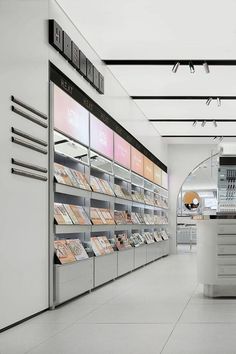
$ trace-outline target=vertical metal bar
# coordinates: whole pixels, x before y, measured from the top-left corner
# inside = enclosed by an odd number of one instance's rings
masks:
[[[54,229],[53,225],[54,221],[54,187],[53,183],[54,179],[54,144],[53,129],[54,131],[53,114],[54,110],[53,103],[53,83],[49,81],[49,121],[48,119],[49,127],[48,131],[49,143],[49,149],[48,147],[49,155],[49,163],[48,167],[49,183],[48,195],[49,195],[48,215],[49,219],[48,231],[49,235],[49,305],[50,309],[54,309],[55,307],[54,280],[55,282],[54,275]]]

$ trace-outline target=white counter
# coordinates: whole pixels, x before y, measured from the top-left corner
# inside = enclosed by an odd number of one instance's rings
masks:
[[[204,295],[212,297],[229,296],[236,296],[236,219],[210,219],[208,220],[196,220],[197,228],[197,259],[198,281],[204,285]]]

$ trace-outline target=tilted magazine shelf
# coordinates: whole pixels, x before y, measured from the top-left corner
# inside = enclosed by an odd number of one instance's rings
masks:
[[[90,224],[54,224],[53,214],[51,218],[53,240],[79,239],[87,251],[89,258],[65,264],[54,264],[54,307],[85,292],[90,290],[157,259],[168,254],[168,241],[153,242],[152,244],[142,244],[118,251],[103,255],[95,256],[91,247],[91,237],[106,236],[111,242],[115,235],[126,233],[129,240],[134,233],[152,232],[164,230],[168,224],[162,222],[168,219],[168,190],[121,166],[114,161],[96,152],[96,149],[92,149],[90,140],[80,142],[61,130],[56,129],[52,132],[54,149],[51,164],[55,163],[57,168],[57,179],[52,172],[51,185],[52,194],[51,209],[55,203],[82,207],[88,218],[92,220],[91,210],[95,209],[108,210],[113,218],[115,211],[125,211],[130,214],[137,213],[140,218],[139,222],[119,224],[114,223]],[[140,221],[146,218],[146,223]],[[161,221],[156,224],[155,220]],[[52,170],[56,169],[52,166]]]

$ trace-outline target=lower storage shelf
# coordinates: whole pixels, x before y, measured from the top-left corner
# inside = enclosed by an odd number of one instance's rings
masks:
[[[135,249],[133,247],[131,248],[117,252],[117,275],[120,276],[129,272],[133,270],[134,268],[134,251]]]
[[[116,278],[117,278],[117,255],[118,251],[113,253],[102,256],[94,257],[94,287],[96,287]]]
[[[147,245],[145,244],[138,247],[134,248],[134,269],[135,269],[144,265],[147,263],[146,260],[146,249]]]
[[[154,243],[148,244],[147,243],[146,249],[147,253],[146,258],[147,256],[146,261],[147,263],[151,262],[158,258],[157,255],[157,245],[158,245],[155,241]]]
[[[158,242],[150,244],[145,244],[138,247],[134,247],[102,256],[94,257],[72,263],[61,265],[54,265],[54,302],[55,306],[67,301],[105,283],[157,259],[169,254],[169,240]],[[230,268],[230,274],[236,270],[232,266],[227,269],[228,274]],[[219,268],[220,275],[223,273],[222,268]]]
[[[83,293],[92,289],[94,282],[94,275],[93,268],[94,257],[87,259],[72,263],[68,264],[60,265],[54,265],[54,294],[56,295],[54,300],[56,305],[58,305],[66,301]]]

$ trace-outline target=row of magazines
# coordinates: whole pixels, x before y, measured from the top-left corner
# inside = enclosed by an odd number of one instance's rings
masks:
[[[156,225],[161,225],[168,224],[167,216],[163,215],[156,215],[148,213],[141,213],[135,212],[121,211],[115,210],[113,213],[111,210],[104,208],[100,208],[90,207],[90,218],[82,206],[74,205],[70,204],[54,203],[54,220],[57,225],[68,225],[72,224],[83,225],[102,225],[106,224],[115,225],[137,224]]]
[[[91,237],[90,241],[82,243],[80,239],[62,239],[54,241],[56,263],[63,264],[74,262],[89,258],[89,254],[93,253],[92,254],[96,256],[101,256],[112,253],[115,251],[121,251],[133,247],[137,247],[144,244],[149,244],[169,239],[167,232],[163,229],[162,231],[135,233],[128,237],[127,233],[118,234],[108,240],[107,236],[101,236]]]
[[[54,166],[54,173],[55,179],[57,183],[63,184],[78,188],[84,189],[90,191],[102,193],[112,196],[114,196],[125,199],[130,200],[137,202],[167,209],[168,207],[166,199],[161,198],[158,194],[146,193],[144,194],[134,190],[130,193],[126,188],[117,184],[114,184],[114,191],[109,183],[109,182],[103,179],[90,175],[89,182],[86,175],[80,171],[55,163]]]

